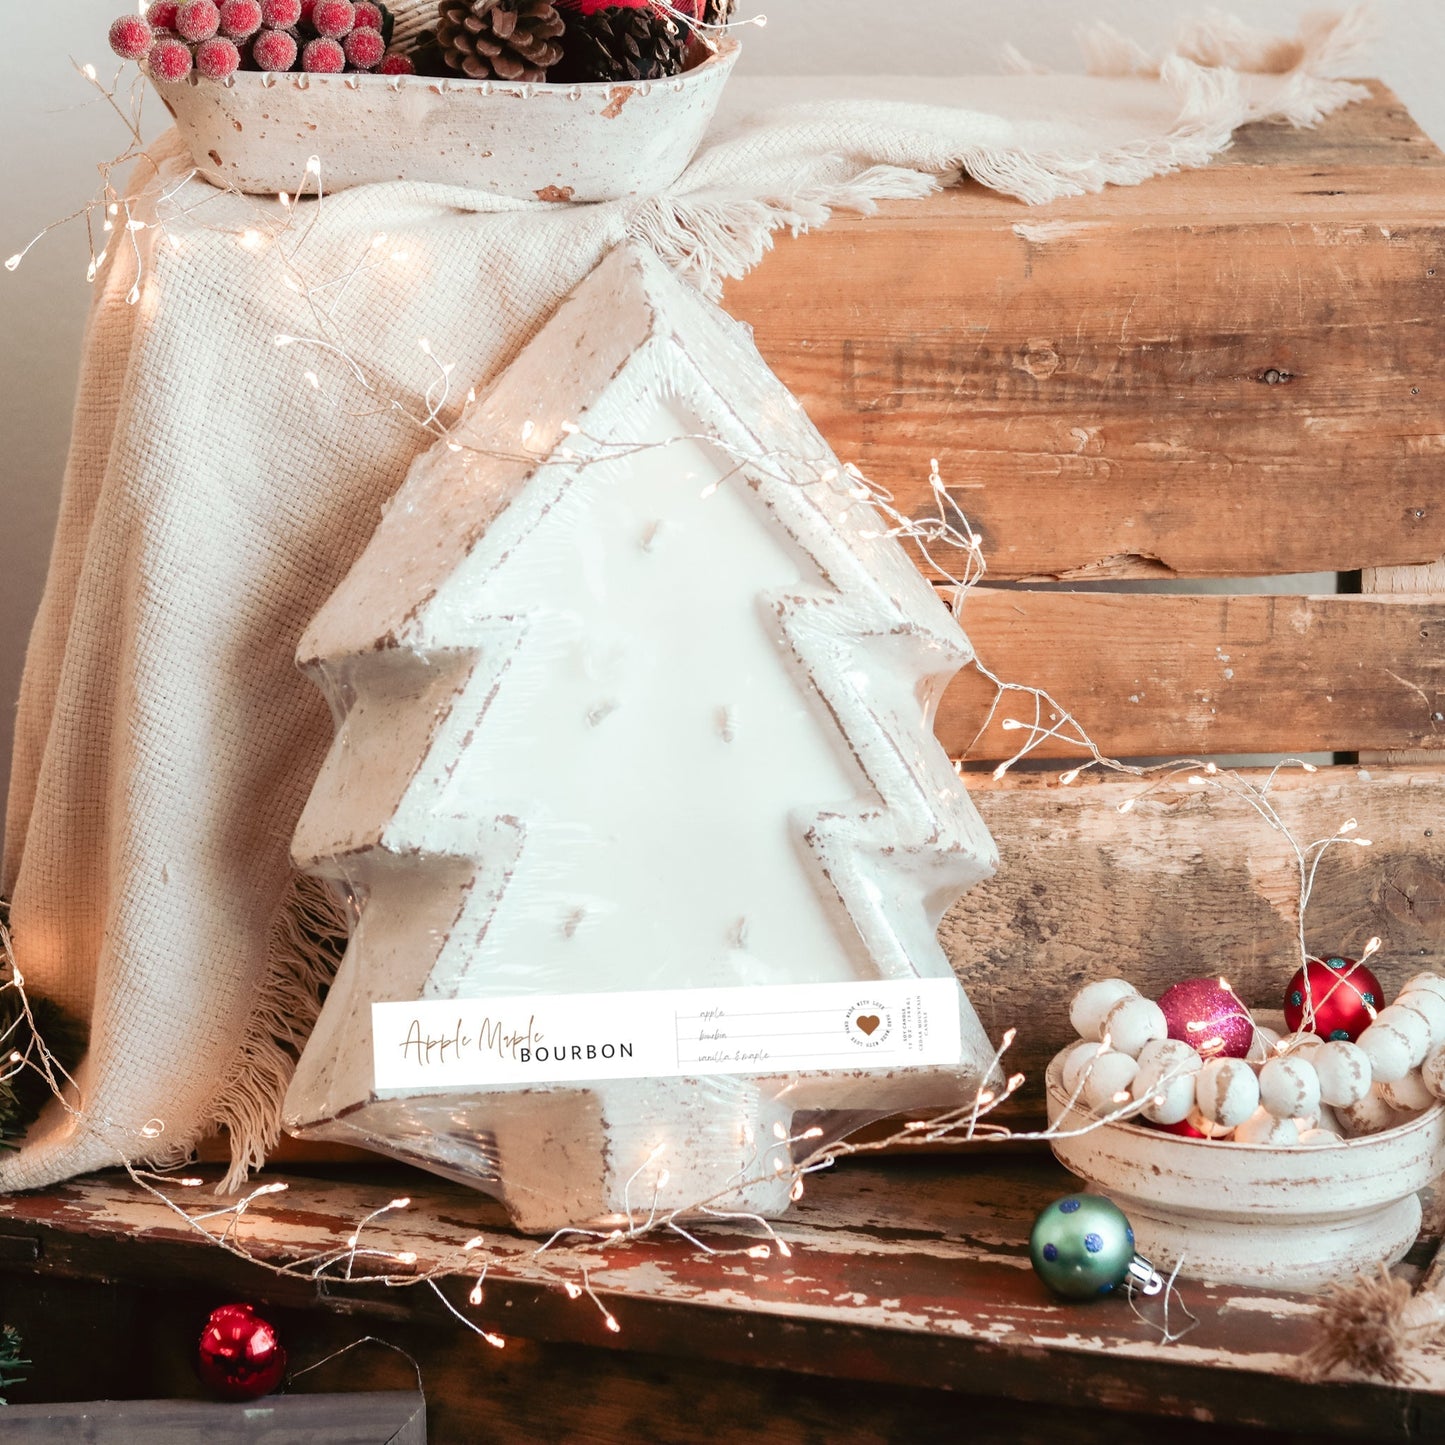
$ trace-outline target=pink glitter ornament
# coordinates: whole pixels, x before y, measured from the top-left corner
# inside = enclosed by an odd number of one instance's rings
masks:
[[[265,26],[277,29],[284,29],[297,25],[302,17],[302,6],[299,0],[261,0],[262,19]]]
[[[253,43],[251,49],[251,60],[258,70],[270,72],[286,72],[291,70],[296,62],[299,48],[295,37],[283,29],[263,30]]]
[[[114,53],[124,59],[139,61],[149,53],[155,39],[151,26],[140,15],[126,15],[115,20],[109,30],[109,43]]]
[[[1168,1026],[1168,1036],[1187,1043],[1206,1059],[1220,1057],[1244,1058],[1248,1054],[1254,1034],[1254,1024],[1249,1012],[1223,980],[1216,978],[1192,978],[1173,985],[1157,1001]]]
[[[195,68],[205,78],[216,81],[224,80],[235,73],[239,67],[241,58],[237,46],[230,40],[223,37],[214,37],[198,45],[195,54]]]
[[[342,47],[336,40],[328,38],[319,38],[308,43],[302,53],[302,69],[309,73],[341,73],[345,66],[345,56]]]
[[[217,35],[220,24],[220,13],[218,7],[210,0],[190,0],[185,4],[181,5],[176,16],[175,29],[182,39],[195,43],[203,41]]]
[[[190,47],[183,42],[173,38],[166,38],[157,42],[149,52],[147,64],[151,74],[158,80],[166,82],[179,82],[189,76],[193,67],[193,57]]]

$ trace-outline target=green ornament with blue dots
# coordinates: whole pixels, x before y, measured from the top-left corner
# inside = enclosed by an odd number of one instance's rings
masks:
[[[1157,1294],[1164,1284],[1151,1264],[1136,1253],[1133,1231],[1125,1214],[1111,1201],[1098,1195],[1076,1194],[1056,1200],[1039,1213],[1030,1236],[1030,1255],[1034,1270],[1052,1291],[1069,1299],[1089,1299],[1110,1295],[1127,1280],[1147,1294]]]

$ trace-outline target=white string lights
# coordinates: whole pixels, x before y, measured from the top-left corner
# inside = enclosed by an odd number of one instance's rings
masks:
[[[727,1198],[749,1183],[786,1176],[792,1200],[804,1198],[807,1177],[848,1157],[907,1147],[1004,1139],[1042,1141],[1086,1132],[1136,1116],[1151,1102],[1116,1094],[1116,1108],[1077,1129],[1016,1132],[990,1118],[1025,1082],[1020,1072],[937,1118],[908,1121],[884,1139],[824,1144],[818,1127],[767,1141],[718,1195],[673,1212],[657,1208],[668,1165],[660,1145],[626,1182],[624,1220],[611,1230],[565,1229],[535,1247],[478,1234],[423,1261],[415,1251],[366,1244],[365,1232],[387,1216],[404,1216],[413,1203],[398,1197],[365,1215],[337,1244],[281,1263],[247,1246],[240,1237],[243,1221],[289,1187],[283,1182],[262,1184],[224,1207],[195,1210],[182,1201],[203,1179],[144,1166],[166,1133],[161,1119],[132,1130],[88,1116],[78,1089],[39,1036],[20,972],[14,967],[0,988],[18,992],[22,1013],[0,1041],[9,1051],[0,1079],[36,1069],[77,1125],[103,1140],[122,1160],[131,1180],[207,1242],[279,1276],[353,1285],[427,1285],[450,1313],[494,1348],[506,1342],[464,1313],[483,1307],[488,1273],[555,1284],[573,1301],[589,1299],[612,1334],[623,1328],[591,1282],[599,1255],[659,1233],[670,1233],[710,1257],[789,1258],[795,1246],[759,1215],[727,1208]],[[277,333],[275,349],[334,359],[346,381],[362,390],[362,408],[349,416],[392,415],[457,452],[471,446],[456,435],[455,363],[438,357],[426,336],[415,343],[433,373],[417,397],[397,395],[347,347],[341,310],[371,278],[397,274],[411,254],[384,231],[367,238],[347,268],[318,280],[307,273],[305,248],[326,204],[321,159],[312,155],[295,189],[265,203],[246,196],[247,223],[202,229],[224,232],[259,265],[279,266],[281,283],[304,304],[313,334]],[[1048,741],[1064,741],[1087,756],[1058,779],[1066,786],[1094,767],[1141,779],[1148,785],[1118,806],[1121,813],[1176,779],[1239,799],[1286,839],[1299,867],[1298,929],[1301,957],[1305,954],[1304,923],[1322,857],[1335,845],[1369,846],[1352,818],[1328,838],[1298,846],[1269,796],[1282,762],[1260,784],[1197,759],[1142,768],[1106,758],[1074,715],[1043,690],[1003,679],[976,657],[972,664],[995,690],[980,738],[1009,697],[1025,698],[1033,719],[1004,718],[1002,728],[1024,736],[1013,755],[993,769],[998,779]],[[893,495],[850,463],[839,468],[827,456],[753,455],[710,434],[686,438],[722,449],[735,464],[725,481],[753,471],[823,490],[878,517],[858,534],[862,540],[886,536],[910,545],[948,590],[955,615],[987,572],[981,541],[932,461],[928,481],[931,510],[916,518],[904,514]],[[124,122],[131,138],[124,153],[103,166],[100,195],[71,215],[45,228],[4,264],[12,272],[54,227],[83,217],[92,240],[87,280],[124,258],[135,269],[125,300],[138,303],[147,277],[142,234],[153,229],[178,252],[188,239],[179,226],[218,198],[242,193],[217,189],[182,203],[193,169],[151,195],[123,195],[112,182],[113,169],[142,157],[140,77],[131,87],[128,110],[90,65],[77,68]],[[560,429],[591,450],[581,465],[600,465],[671,443],[622,443],[590,437],[576,422]],[[762,1232],[740,1248],[723,1247],[698,1238],[698,1216],[715,1227]],[[520,425],[516,452],[488,452],[504,460],[534,461],[535,422]],[[340,410],[347,407],[312,366],[300,371],[307,386]],[[461,1308],[441,1286],[452,1277],[476,1277]],[[1010,1028],[993,1058],[996,1071],[1017,1035]],[[11,957],[8,934],[0,927],[0,962]],[[12,1046],[27,1029],[24,1048]]]

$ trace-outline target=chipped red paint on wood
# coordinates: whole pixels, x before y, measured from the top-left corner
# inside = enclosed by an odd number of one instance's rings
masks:
[[[253,1202],[236,1233],[249,1251],[275,1262],[339,1244],[362,1216],[405,1191],[414,1205],[369,1225],[364,1238],[379,1250],[416,1252],[422,1270],[480,1232],[487,1242],[474,1258],[491,1264],[482,1308],[467,1305],[472,1274],[447,1281],[447,1298],[479,1325],[511,1338],[795,1371],[850,1380],[932,1387],[1044,1404],[1081,1404],[1274,1428],[1375,1436],[1445,1430],[1445,1352],[1421,1356],[1422,1384],[1409,1395],[1363,1380],[1314,1390],[1297,1380],[1297,1358],[1313,1338],[1315,1307],[1304,1297],[1184,1283],[1181,1300],[1201,1321],[1181,1344],[1168,1345],[1121,1300],[1079,1305],[1054,1302],[1028,1268],[1025,1239],[1037,1208],[1071,1187],[1070,1178],[1048,1158],[981,1153],[945,1161],[903,1158],[872,1165],[852,1163],[812,1179],[796,1216],[779,1226],[794,1254],[755,1260],[740,1252],[759,1237],[740,1229],[716,1229],[706,1239],[721,1255],[703,1255],[679,1238],[660,1235],[587,1253],[560,1248],[548,1254],[553,1280],[535,1279],[534,1242],[508,1230],[497,1207],[466,1189],[399,1171],[353,1180],[291,1178],[288,1194]],[[281,1306],[345,1310],[357,1325],[422,1351],[439,1325],[459,1329],[427,1287],[345,1286],[274,1278],[202,1241],[170,1212],[113,1174],[6,1201],[0,1236],[39,1239],[40,1271],[152,1289],[201,1284]],[[588,1299],[571,1300],[562,1285],[586,1264],[596,1294],[622,1327],[613,1335]],[[1421,1249],[1404,1268],[1418,1277],[1429,1251]],[[179,1191],[197,1209],[211,1202],[196,1191]]]

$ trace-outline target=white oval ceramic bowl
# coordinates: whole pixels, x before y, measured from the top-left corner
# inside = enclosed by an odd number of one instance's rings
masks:
[[[222,84],[193,76],[179,83],[153,83],[176,122],[199,171],[214,183],[250,193],[298,192],[316,187],[306,168],[311,155],[320,159],[323,188],[328,192],[373,182],[401,180],[458,185],[514,198],[585,202],[654,194],[676,181],[696,153],[739,53],[738,43],[730,38],[709,58],[678,77],[634,84],[524,85],[464,79],[241,72]]]
[[[1131,1123],[1096,1124],[1083,1104],[1071,1106],[1061,1078],[1062,1053],[1050,1064],[1046,1077],[1049,1121],[1064,1133],[1050,1140],[1055,1154],[1068,1169],[1117,1202],[1130,1219],[1141,1252],[1166,1271],[1182,1261],[1181,1272],[1193,1279],[1312,1291],[1383,1262],[1395,1264],[1413,1245],[1422,1221],[1417,1193],[1445,1170],[1445,1106],[1436,1105],[1402,1125],[1379,1134],[1334,1144],[1282,1148],[1185,1138]]]

